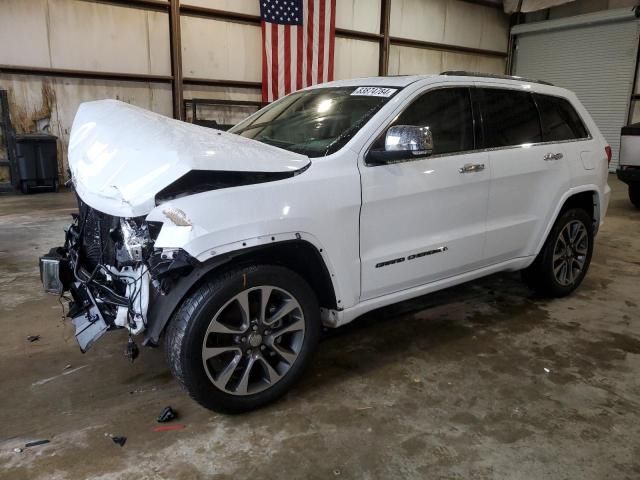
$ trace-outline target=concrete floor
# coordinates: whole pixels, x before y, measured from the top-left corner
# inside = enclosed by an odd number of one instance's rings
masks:
[[[605,225],[598,237],[591,269],[581,288],[569,298],[552,301],[534,298],[514,274],[498,275],[371,314],[326,337],[306,378],[283,400],[260,411],[240,416],[215,415],[189,400],[166,369],[162,349],[144,350],[133,366],[122,356],[127,335],[118,331],[105,336],[87,355],[79,353],[69,321],[63,321],[57,299],[41,292],[36,257],[62,240],[62,229],[74,207],[70,193],[0,197],[0,477],[4,479],[130,479],[315,478],[613,479],[640,478],[640,213],[628,203],[625,187],[611,176],[614,193]],[[178,409],[184,430],[154,433],[155,417],[166,404]],[[38,438],[52,442],[17,453],[12,450]],[[128,436],[122,449],[104,434]],[[30,344],[27,335],[41,334],[41,340]]]

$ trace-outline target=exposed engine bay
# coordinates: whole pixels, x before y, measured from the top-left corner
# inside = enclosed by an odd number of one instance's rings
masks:
[[[64,245],[53,249],[40,259],[41,278],[45,291],[66,298],[80,348],[84,352],[108,330],[127,329],[129,333],[127,355],[132,359],[138,354],[134,336],[142,334],[144,346],[155,346],[174,313],[190,290],[210,271],[229,261],[241,250],[272,241],[273,235],[255,240],[256,225],[264,223],[265,213],[257,214],[252,199],[250,208],[242,204],[248,196],[234,192],[257,185],[289,180],[310,169],[311,160],[306,156],[237,135],[181,122],[114,100],[82,103],[75,117],[69,144],[69,184],[76,192],[79,209],[66,229]],[[211,223],[213,209],[224,209],[216,217],[236,223],[232,231]],[[229,191],[220,202],[209,199],[204,203],[195,197],[221,190]],[[288,199],[262,205],[281,213]],[[243,215],[243,222],[235,222],[239,212]],[[227,214],[228,205],[233,205],[234,213]]]
[[[154,248],[154,243],[162,224],[145,221],[144,217],[130,218],[120,218],[97,211],[86,204],[78,197],[79,213],[73,215],[73,222],[65,229],[65,246],[53,249],[41,259],[41,276],[46,291],[64,296],[65,292],[70,292],[68,317],[72,319],[80,348],[84,352],[108,330],[123,328],[129,329],[130,337],[127,354],[132,360],[137,356],[137,347],[131,337],[145,330],[148,323],[148,311],[150,300],[153,296],[165,294],[171,287],[172,278],[186,274],[193,268],[187,254],[180,250],[167,251]]]

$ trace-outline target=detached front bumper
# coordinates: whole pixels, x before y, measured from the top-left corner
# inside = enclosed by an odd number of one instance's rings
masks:
[[[145,330],[144,345],[156,345],[160,335],[175,308],[190,288],[207,272],[228,259],[222,258],[202,265],[183,251],[159,251],[153,254],[149,264],[122,268],[104,267],[98,275],[90,273],[78,264],[77,251],[71,247],[56,247],[40,259],[40,273],[44,291],[66,299],[70,305],[67,315],[75,326],[75,336],[82,352],[86,352],[106,331],[122,328],[127,328],[133,336]],[[117,286],[113,282],[122,282]]]
[[[67,250],[61,246],[53,249],[39,260],[41,281],[46,292],[59,296],[63,296],[65,292],[70,292],[72,298],[67,316],[71,318],[75,328],[75,336],[80,348],[84,354],[109,328],[90,290],[81,282],[75,280],[72,263]]]

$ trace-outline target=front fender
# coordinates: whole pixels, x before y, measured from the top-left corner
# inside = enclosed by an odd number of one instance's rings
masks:
[[[359,176],[347,165],[337,166],[326,164],[316,168],[313,163],[305,174],[278,181],[209,191],[177,198],[161,204],[149,213],[147,221],[163,223],[155,243],[156,248],[181,249],[200,262],[204,263],[219,256],[250,248],[255,248],[278,242],[305,240],[317,249],[330,273],[335,293],[344,309],[358,302],[360,290],[359,235],[358,231],[360,201]],[[177,226],[165,214],[169,209],[180,210],[189,225]]]

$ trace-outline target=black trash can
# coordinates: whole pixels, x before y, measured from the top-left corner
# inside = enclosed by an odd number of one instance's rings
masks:
[[[17,177],[15,186],[21,189],[24,194],[28,193],[35,189],[45,188],[54,191],[58,190],[57,140],[57,136],[46,134],[23,134],[21,135],[16,135],[17,167]]]

